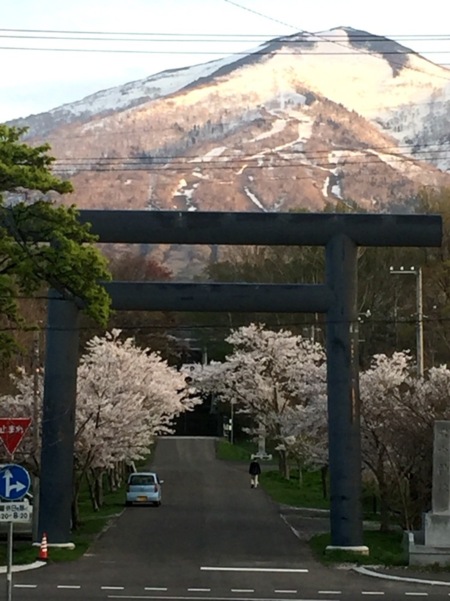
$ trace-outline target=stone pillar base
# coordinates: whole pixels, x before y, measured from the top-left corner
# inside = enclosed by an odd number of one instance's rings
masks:
[[[447,512],[436,512],[432,511],[425,514],[424,519],[424,533],[425,535],[424,542],[426,546],[440,548],[450,548],[450,514]]]
[[[354,553],[362,555],[369,555],[369,547],[363,545],[359,546],[338,546],[328,545],[325,550],[325,552],[342,551]]]
[[[408,562],[409,566],[431,566],[435,565],[442,566],[450,566],[450,546],[446,547],[435,547],[419,543],[417,542],[423,539],[423,533],[408,532],[404,534],[407,536]]]
[[[67,543],[47,543],[47,547],[52,548],[59,548],[63,549],[74,550],[76,546],[73,542],[69,542]],[[32,546],[36,547],[40,547],[41,543],[39,542],[34,542],[33,541]]]

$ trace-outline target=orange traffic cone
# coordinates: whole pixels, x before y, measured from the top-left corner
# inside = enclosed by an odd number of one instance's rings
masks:
[[[42,561],[47,561],[48,559],[48,553],[47,536],[45,532],[44,531],[42,538],[39,551],[38,559]]]

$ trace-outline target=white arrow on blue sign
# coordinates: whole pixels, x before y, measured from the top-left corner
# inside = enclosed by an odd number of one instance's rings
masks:
[[[11,501],[23,498],[29,490],[31,483],[30,475],[26,469],[19,465],[15,464],[8,464],[0,467],[0,498]]]

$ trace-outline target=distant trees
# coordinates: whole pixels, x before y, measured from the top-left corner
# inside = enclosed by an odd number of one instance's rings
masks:
[[[159,351],[172,364],[179,363],[179,351],[176,342],[170,334],[179,319],[177,314],[168,312],[128,311],[121,311],[112,315],[109,321],[109,327],[119,329],[132,334],[137,344],[144,348],[148,347],[155,351]],[[167,266],[150,256],[149,250],[145,249],[140,252],[125,250],[121,248],[116,253],[112,254],[109,260],[109,266],[114,280],[123,281],[154,281],[163,282],[172,280],[172,272]]]
[[[399,268],[422,267],[423,278],[424,336],[426,367],[450,361],[450,269],[450,189],[435,191],[427,189],[420,192],[415,201],[417,213],[434,213],[442,215],[444,224],[444,237],[441,249],[385,248],[359,248],[358,253],[358,298],[361,368],[367,368],[373,355],[380,353],[390,354],[396,350],[407,349],[415,353],[416,310],[415,279],[390,275],[390,267]],[[319,247],[261,247],[235,247],[224,252],[220,260],[212,262],[206,269],[206,275],[210,280],[225,281],[315,283],[323,282],[325,278],[324,249]],[[307,328],[319,335],[319,340],[324,340],[324,333],[320,334],[323,316],[285,314],[264,318],[268,324],[286,324],[293,332],[303,333]],[[340,203],[336,207],[326,206],[324,212],[350,212],[349,208]],[[260,320],[260,316],[253,316],[252,320]]]

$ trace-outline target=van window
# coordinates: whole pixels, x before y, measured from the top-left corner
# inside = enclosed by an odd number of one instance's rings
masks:
[[[130,476],[130,485],[151,485],[155,483],[155,479],[154,479],[153,475],[152,475],[135,474]]]

